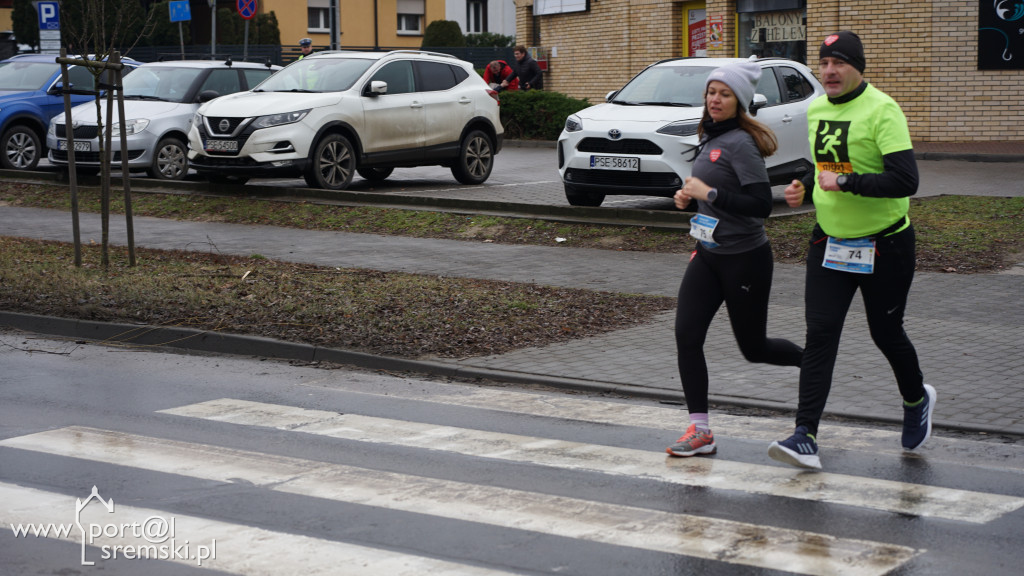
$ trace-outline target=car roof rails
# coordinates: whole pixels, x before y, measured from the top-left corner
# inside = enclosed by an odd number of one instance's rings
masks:
[[[385,56],[393,54],[419,54],[444,57],[455,59],[459,59],[455,56],[450,54],[421,50],[402,49],[398,50],[389,51]]]

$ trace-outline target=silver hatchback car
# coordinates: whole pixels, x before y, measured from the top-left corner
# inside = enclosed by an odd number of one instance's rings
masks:
[[[126,130],[129,170],[146,170],[150,177],[169,180],[180,180],[188,174],[187,135],[196,111],[202,103],[221,96],[251,89],[281,67],[247,62],[228,61],[175,61],[146,63],[124,78],[125,126],[114,122],[111,147],[113,168],[118,170],[121,160],[120,129]],[[100,166],[100,149],[95,102],[89,102],[72,108],[76,171],[98,170]],[[51,120],[47,136],[50,163],[60,166],[68,166],[66,118],[60,113]],[[101,106],[101,117],[106,114],[105,106]]]

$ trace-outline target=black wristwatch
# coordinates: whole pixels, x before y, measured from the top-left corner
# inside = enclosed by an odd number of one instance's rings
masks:
[[[716,188],[711,188],[707,194],[707,203],[714,203],[718,196],[718,192]]]
[[[845,190],[846,185],[849,179],[847,175],[844,174],[837,177],[836,183],[840,190]]]

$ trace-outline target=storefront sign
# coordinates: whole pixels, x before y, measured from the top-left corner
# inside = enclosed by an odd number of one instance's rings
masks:
[[[980,0],[978,32],[978,70],[1024,69],[1024,0]]]
[[[786,12],[768,12],[754,14],[754,23],[751,29],[750,43],[767,42],[783,42],[804,41],[806,37],[801,11],[790,11]]]
[[[688,17],[688,34],[689,44],[688,56],[706,57],[707,39],[707,31],[706,10],[702,9],[690,9]]]

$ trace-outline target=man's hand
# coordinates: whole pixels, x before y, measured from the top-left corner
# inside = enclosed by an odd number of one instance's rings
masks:
[[[787,205],[794,208],[802,205],[806,192],[805,186],[803,184],[800,180],[795,179],[784,189],[785,198]]]
[[[820,188],[827,191],[841,191],[837,182],[838,174],[834,172],[825,170],[819,173],[818,182]]]

